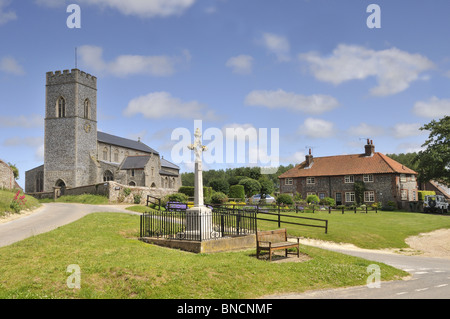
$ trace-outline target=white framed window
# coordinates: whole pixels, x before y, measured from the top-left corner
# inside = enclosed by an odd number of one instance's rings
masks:
[[[346,175],[344,178],[344,182],[347,183],[354,183],[354,175]]]
[[[410,181],[416,181],[416,179],[415,175],[410,175]]]
[[[325,193],[321,192],[319,192],[319,199],[321,200],[325,198]]]
[[[374,180],[374,178],[372,174],[367,174],[369,175],[363,175],[363,181],[366,182],[373,182]]]
[[[308,185],[315,184],[315,177],[307,177],[306,182]]]
[[[345,201],[348,203],[354,202],[355,200],[355,193],[353,192],[346,192],[345,195]]]
[[[406,174],[400,174],[400,182],[406,182],[407,181],[406,176]]]
[[[313,195],[317,195],[316,194],[315,192],[307,192],[307,196]]]
[[[293,179],[291,178],[286,178],[285,183],[285,185],[293,185]]]
[[[411,197],[413,201],[416,201],[417,199],[416,191],[415,190],[411,190]],[[414,176],[413,174],[412,176]]]
[[[365,191],[364,194],[364,202],[375,202],[375,192],[373,191]]]

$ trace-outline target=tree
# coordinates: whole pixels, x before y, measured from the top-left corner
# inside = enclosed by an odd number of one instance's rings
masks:
[[[360,205],[361,204],[364,202],[364,193],[366,188],[365,187],[365,183],[361,181],[356,181],[354,182],[355,200],[356,204]]]
[[[13,173],[15,180],[18,180],[19,178],[19,171],[15,164],[12,164],[8,162],[9,167],[10,167],[13,172]]]
[[[245,198],[245,190],[243,185],[231,185],[229,189],[229,198],[233,198],[233,199],[237,198],[241,200],[242,202]]]
[[[229,185],[227,181],[223,179],[214,179],[209,182],[209,186],[212,187],[213,190],[217,192],[221,192],[225,194],[228,194],[229,190]]]
[[[420,128],[422,130],[426,130],[430,132],[429,137],[422,146],[427,148],[424,150],[419,152],[415,159],[418,166],[419,178],[419,182],[426,182],[430,180],[436,180],[445,184],[450,185],[450,116],[446,116],[438,121],[434,120]]]
[[[239,185],[243,185],[244,187],[245,193],[247,197],[250,197],[254,195],[259,193],[261,189],[261,186],[259,182],[258,181],[251,178],[245,178],[240,180]]]
[[[270,195],[274,190],[274,185],[273,181],[266,176],[263,175],[259,180],[258,180],[261,186],[261,188],[260,192],[262,197],[266,195]]]

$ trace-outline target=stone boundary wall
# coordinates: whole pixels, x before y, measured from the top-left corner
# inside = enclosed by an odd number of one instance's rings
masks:
[[[64,195],[78,195],[89,194],[106,196],[109,200],[110,203],[127,203],[134,204],[135,195],[141,195],[140,204],[146,205],[147,195],[160,198],[170,194],[176,193],[177,189],[152,188],[144,187],[135,187],[124,185],[111,181],[90,185],[65,189]],[[27,194],[39,199],[51,198],[50,199],[55,198],[55,193],[58,198],[60,189],[56,189],[54,192],[30,193]],[[131,193],[127,196],[125,196],[124,189],[129,189]]]

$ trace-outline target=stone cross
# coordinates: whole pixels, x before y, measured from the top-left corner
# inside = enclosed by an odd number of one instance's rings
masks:
[[[197,128],[194,134],[195,139],[194,140],[194,144],[190,144],[188,147],[189,149],[194,151],[195,155],[195,180],[194,187],[195,185],[194,196],[194,207],[200,207],[204,206],[203,193],[202,165],[202,152],[207,150],[207,148],[201,144],[201,133],[199,128]]]

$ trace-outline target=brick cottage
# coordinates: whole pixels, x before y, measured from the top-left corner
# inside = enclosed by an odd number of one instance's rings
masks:
[[[381,153],[375,151],[374,141],[368,140],[363,154],[330,156],[314,158],[310,150],[305,161],[279,176],[280,184],[280,193],[300,193],[303,199],[312,194],[316,195],[321,199],[327,197],[335,199],[337,205],[351,205],[355,203],[355,182],[359,181],[364,183],[364,204],[372,204],[380,201],[384,206],[389,201],[396,202],[399,207],[405,207],[407,202],[417,202],[418,198],[417,191],[418,190],[416,172]]]

